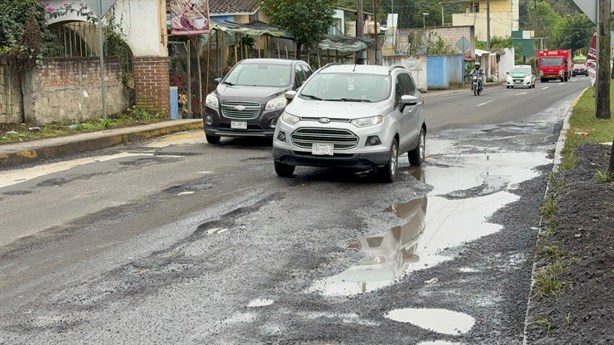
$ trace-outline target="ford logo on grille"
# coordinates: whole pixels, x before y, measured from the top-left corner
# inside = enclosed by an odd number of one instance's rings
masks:
[[[242,111],[246,109],[246,107],[242,105],[239,105],[235,106],[235,109],[239,111]]]
[[[317,121],[323,124],[331,123],[329,122],[332,121],[328,118],[327,118],[323,117],[325,118],[321,118]]]

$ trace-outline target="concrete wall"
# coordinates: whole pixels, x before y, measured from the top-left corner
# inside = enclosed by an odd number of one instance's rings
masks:
[[[168,53],[166,44],[167,40],[166,31],[166,4],[164,0],[149,0],[145,1],[135,0],[117,0],[115,4],[115,17],[117,21],[121,22],[122,28],[125,35],[125,40],[132,52],[134,56],[150,57],[148,56],[167,57]],[[79,9],[81,0],[50,0],[48,5],[54,8],[63,8],[65,4],[72,4],[73,8]],[[85,17],[79,16],[73,13],[69,13],[68,15],[59,17],[49,21],[48,24],[69,21],[86,21]]]
[[[446,89],[452,86],[462,86],[464,70],[464,56],[459,54],[460,55],[447,55],[429,56],[427,57],[428,89]]]
[[[515,52],[514,48],[505,48],[504,53],[499,56],[498,69],[498,73],[499,81],[505,81],[507,74],[505,73],[509,72],[514,65],[515,61],[514,56],[515,56]]]
[[[475,53],[475,30],[472,24],[467,26],[447,27],[440,27],[430,28],[426,30],[426,35],[423,35],[423,29],[398,29],[398,41],[397,46],[399,51],[407,52],[410,42],[410,38],[416,36],[413,34],[418,33],[424,37],[428,37],[432,34],[436,34],[444,40],[448,46],[454,49],[458,53],[463,53],[460,49],[456,47],[457,42],[463,38],[465,38],[469,43],[464,53],[468,57],[473,57]]]
[[[22,121],[23,115],[23,103],[21,95],[21,85],[19,72],[15,66],[10,65],[4,60],[0,59],[0,123],[18,123]]]
[[[419,90],[423,92],[428,91],[427,78],[427,58],[425,55],[413,57],[409,56],[401,55],[396,55],[392,56],[383,56],[382,65],[386,66],[399,65],[405,66],[411,73],[417,85],[416,85]]]
[[[59,58],[57,59],[46,59],[42,65],[34,66],[22,74],[22,82],[25,122],[39,124],[63,121],[76,122],[101,119],[102,98],[100,88],[100,74],[98,58]],[[108,59],[105,64],[105,84],[107,92],[107,109],[109,115],[124,111],[129,104],[128,94],[122,82],[122,67],[119,61]]]

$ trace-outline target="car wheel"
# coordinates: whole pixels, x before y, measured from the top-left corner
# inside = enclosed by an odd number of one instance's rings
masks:
[[[398,143],[395,138],[392,143],[390,151],[390,155],[388,163],[382,168],[378,169],[379,176],[382,181],[390,183],[395,181],[397,177],[398,169]]]
[[[219,136],[209,135],[206,134],[206,139],[208,143],[213,144],[217,144],[219,143],[221,138]]]
[[[408,151],[408,155],[409,163],[413,166],[417,167],[421,166],[425,159],[426,151],[425,149],[426,145],[426,133],[423,127],[420,132],[420,141],[417,147],[409,152]]]
[[[275,161],[274,164],[275,170],[278,176],[283,177],[290,177],[294,174],[295,167],[294,165],[290,165]]]

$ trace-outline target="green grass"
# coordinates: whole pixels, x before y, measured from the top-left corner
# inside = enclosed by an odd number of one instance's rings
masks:
[[[535,276],[535,284],[534,286],[536,295],[539,297],[544,297],[554,295],[562,289],[566,284],[560,279],[560,275],[564,272],[564,267],[562,263],[558,261],[554,261],[556,262],[549,264],[538,271]]]
[[[555,332],[556,328],[548,319],[547,316],[539,315],[534,318],[531,323],[534,326],[545,330],[548,335],[549,336],[553,336]]]
[[[602,143],[607,142],[611,143],[614,138],[614,114],[611,114],[611,119],[597,119],[595,116],[595,102],[593,89],[589,87],[582,95],[574,107],[570,119],[570,126],[562,153],[563,153],[562,162],[560,168],[563,170],[570,170],[575,166],[576,162],[575,150],[577,146],[586,143]],[[610,82],[610,100],[614,101],[614,82]],[[589,133],[586,136],[582,133]],[[614,111],[611,106],[611,111]]]
[[[153,114],[141,109],[132,109],[121,114],[109,116],[105,119],[85,121],[80,123],[62,122],[51,123],[39,126],[32,124],[0,124],[0,144],[5,144],[29,141],[64,136],[86,132],[89,132],[147,124],[167,120],[166,116],[158,114]]]

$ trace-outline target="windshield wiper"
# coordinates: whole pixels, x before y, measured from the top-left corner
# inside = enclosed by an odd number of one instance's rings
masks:
[[[340,98],[339,100],[346,102],[366,102],[371,103],[372,101],[367,99],[363,99],[347,98]]]
[[[323,99],[314,95],[304,94],[302,94],[300,95],[311,99],[317,100],[321,100]]]
[[[221,83],[231,86],[235,85],[234,84],[230,82],[226,81],[225,81]]]

